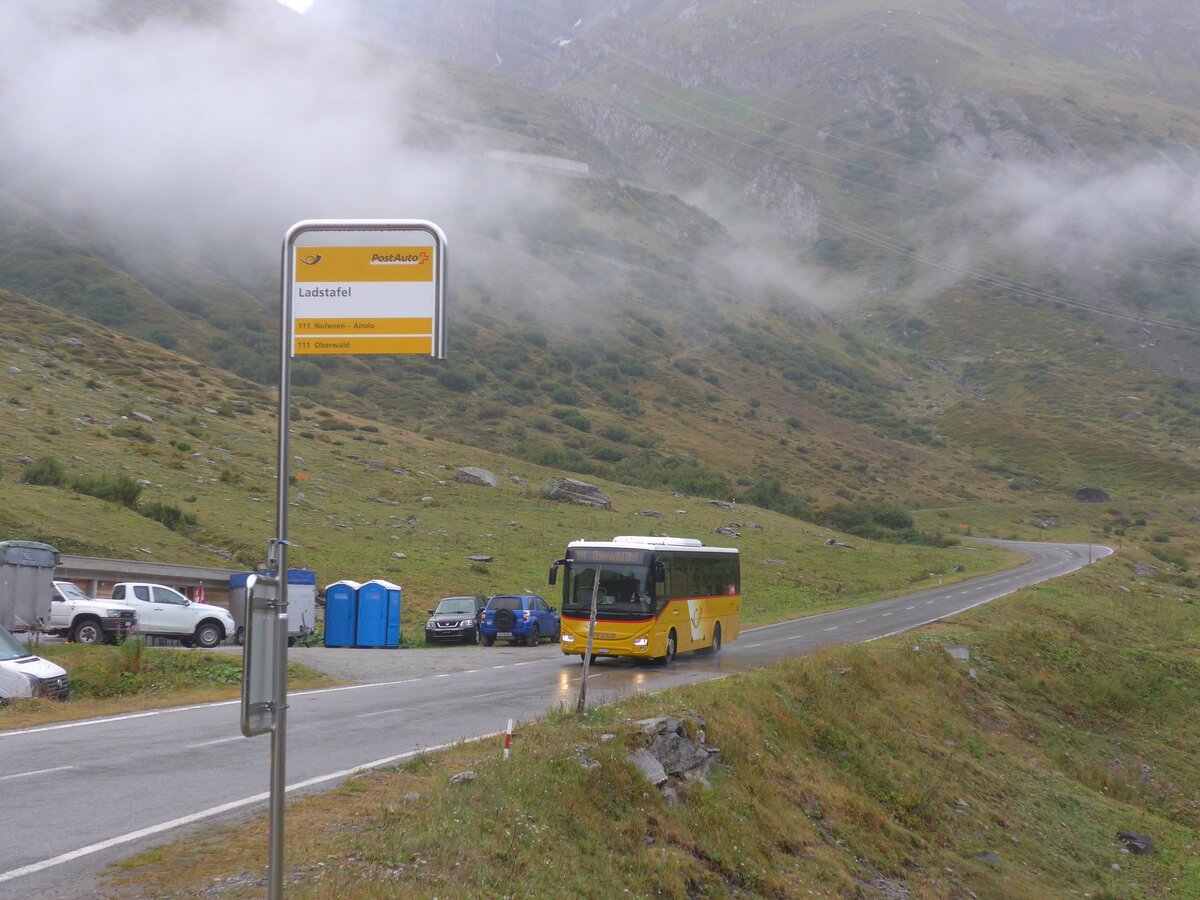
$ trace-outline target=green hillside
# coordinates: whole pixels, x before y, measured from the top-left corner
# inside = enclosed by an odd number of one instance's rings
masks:
[[[313,565],[338,577],[355,574],[354,552],[330,549],[352,531],[360,544],[411,539],[439,480],[478,501],[446,476],[465,463],[513,473],[497,506],[536,502],[536,487],[551,473],[590,478],[659,512],[715,499],[768,509],[794,523],[844,527],[864,510],[899,510],[940,527],[921,511],[1013,505],[996,528],[1016,527],[1047,507],[1068,522],[1076,490],[1098,487],[1120,504],[1173,504],[1197,491],[1195,298],[1186,227],[1159,251],[1152,245],[1183,213],[1132,200],[1133,173],[1189,167],[1183,148],[1200,137],[1200,113],[1147,94],[1114,70],[1039,42],[987,5],[944,0],[772,6],[710,2],[683,16],[665,2],[631,8],[512,75],[405,57],[336,36],[268,1],[137,5],[87,21],[28,18],[57,37],[153,57],[161,40],[197,64],[166,87],[215,95],[237,113],[244,92],[265,129],[219,113],[188,141],[148,129],[151,144],[210,163],[180,174],[130,141],[121,156],[77,157],[81,173],[110,158],[112,184],[34,159],[20,140],[2,151],[14,163],[0,185],[0,287],[8,314],[0,324],[12,421],[2,440],[8,533],[89,552],[258,562],[274,503],[278,240],[297,212],[367,209],[370,194],[402,210],[425,178],[443,190],[420,196],[450,235],[449,357],[297,358],[293,368],[296,528]],[[285,71],[310,89],[338,95],[342,80],[321,85],[290,65],[299,46],[381,85],[369,110],[324,107],[333,135],[385,122],[390,148],[322,142],[319,155],[254,156],[271,133],[308,134],[285,112],[268,115],[255,91]],[[187,535],[83,494],[70,501],[88,514],[35,513],[49,487],[20,484],[27,462],[51,455],[67,470],[66,481],[122,475],[143,481],[140,498],[197,523]],[[439,552],[466,556],[510,530],[498,508]],[[131,81],[123,98],[98,90],[99,109],[166,130]],[[1125,229],[1093,229],[1079,196],[1133,204]],[[225,65],[265,75],[242,89],[222,85],[208,55],[188,55],[226,37]],[[560,542],[537,534],[524,567]],[[144,183],[149,199],[127,204],[120,189]],[[117,530],[93,527],[90,516],[127,518]],[[46,65],[46,96],[68,109]],[[276,185],[272,165],[297,172]]]

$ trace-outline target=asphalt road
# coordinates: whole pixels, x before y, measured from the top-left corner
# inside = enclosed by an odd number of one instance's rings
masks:
[[[269,786],[270,736],[246,738],[240,734],[240,702],[231,701],[0,732],[0,835],[0,897],[61,900],[95,896],[94,876],[105,864],[182,835],[189,826],[238,817],[265,809]],[[292,658],[338,677],[366,683],[289,694],[286,773],[289,791],[329,788],[359,769],[385,765],[467,739],[502,733],[508,719],[533,721],[551,708],[575,706],[582,670],[577,657],[565,658],[554,644],[535,648],[465,647],[430,650],[340,650],[293,647]],[[589,703],[593,705],[763,666],[828,645],[862,642],[905,631],[989,601],[1022,587],[1073,571],[1112,551],[1100,546],[997,542],[1029,554],[1030,561],[1019,568],[876,603],[746,631],[717,656],[683,655],[669,668],[638,666],[619,660],[603,660],[590,667]]]

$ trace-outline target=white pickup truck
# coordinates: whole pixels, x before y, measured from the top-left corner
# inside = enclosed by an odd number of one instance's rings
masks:
[[[122,602],[94,599],[73,583],[68,581],[52,581],[51,612],[47,629],[50,633],[67,637],[71,641],[87,644],[112,643],[134,630],[137,623],[136,611],[130,606]]]
[[[133,607],[137,615],[137,631],[142,634],[177,638],[184,646],[214,647],[236,632],[236,624],[231,614],[219,606],[192,601],[173,588],[159,584],[126,582],[113,585],[112,598]]]

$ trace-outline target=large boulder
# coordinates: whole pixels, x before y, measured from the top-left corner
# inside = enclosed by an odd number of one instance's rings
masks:
[[[597,487],[572,478],[550,478],[541,489],[541,497],[548,499],[594,506],[605,509],[610,509],[613,501]]]
[[[463,467],[458,469],[453,477],[455,481],[471,484],[484,485],[491,487],[499,486],[499,480],[496,475],[486,469],[475,467]]]
[[[1083,487],[1076,491],[1075,499],[1081,502],[1096,503],[1111,502],[1110,496],[1102,489],[1093,487]]]

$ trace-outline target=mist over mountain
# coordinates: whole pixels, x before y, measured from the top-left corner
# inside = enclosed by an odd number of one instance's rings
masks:
[[[270,0],[20,3],[0,8],[0,217],[0,288],[265,385],[275,380],[279,241],[292,222],[309,218],[418,218],[435,220],[451,238],[450,359],[328,357],[295,364],[299,400],[383,423],[420,420],[440,436],[574,473],[703,494],[823,503],[885,500],[929,506],[1034,492],[1068,495],[1084,483],[1142,496],[1195,483],[1200,244],[1200,115],[1186,93],[1197,63],[1183,51],[1197,18],[1186,4],[1010,4],[961,0],[806,2],[444,2],[319,1],[303,16]]]
[[[319,23],[400,52],[502,72],[511,72],[542,58],[605,21],[619,17],[630,5],[622,0],[470,0],[449,4],[420,0],[322,0],[310,9],[308,16]]]

